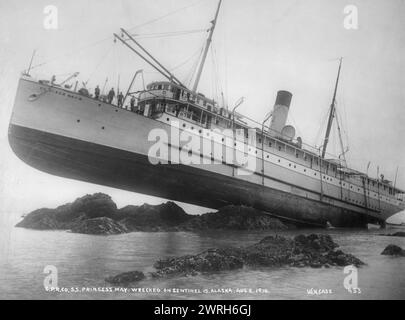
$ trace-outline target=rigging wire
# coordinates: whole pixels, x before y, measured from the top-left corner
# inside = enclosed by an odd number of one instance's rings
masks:
[[[199,49],[197,50],[189,57],[184,61],[171,69],[169,70],[172,71],[176,70],[180,68],[192,60],[201,50]]]
[[[345,156],[346,164],[347,162],[346,154],[349,150],[349,146],[350,146],[348,137],[347,132],[345,128],[346,126],[343,125],[342,116],[341,117],[340,109],[336,109],[337,112],[336,115],[337,126],[339,131],[339,139],[343,155]],[[342,133],[344,133],[346,137],[345,136],[346,143],[343,139]],[[346,149],[345,147],[346,145]]]
[[[211,46],[211,50],[212,68],[212,82],[211,80],[212,86],[212,92],[215,97],[216,102],[217,101],[221,101],[219,95],[220,90],[221,92],[221,88],[219,88],[219,77],[217,67],[215,54],[215,50],[212,42]]]
[[[192,60],[192,59],[202,50],[198,49],[183,61],[177,65],[172,68],[167,69],[172,72],[182,67]],[[143,73],[150,74],[157,74],[160,72],[154,71],[148,71],[150,72],[145,72]]]
[[[214,62],[216,70],[217,82],[216,84],[223,99],[224,105],[224,107],[228,107],[228,99],[227,95],[225,98],[224,94],[224,90],[222,81],[221,74],[218,61],[220,60],[218,58],[216,46],[213,44],[212,46],[212,50],[214,58]]]
[[[185,80],[186,80],[185,82],[189,88],[190,85],[191,86],[192,81],[194,78],[196,74],[196,72],[204,50],[204,46],[203,44],[199,50],[199,53],[198,57],[195,61],[188,75]]]
[[[101,59],[89,76],[86,82],[85,81],[86,85],[94,75],[95,73],[103,62],[104,62],[113,49],[114,47],[114,43],[113,43],[102,58]]]
[[[105,41],[109,40],[113,40],[111,36],[108,37],[101,40],[96,41],[88,45],[80,47],[79,49],[76,49],[69,52],[55,57],[41,63],[35,65],[31,67],[31,70],[38,67],[45,65],[58,60],[62,58],[69,57],[79,52],[84,50],[102,43]]]
[[[132,36],[138,39],[143,39],[158,38],[162,38],[180,36],[187,35],[191,34],[204,33],[208,30],[204,29],[195,29],[193,30],[188,30],[168,32],[160,33],[139,34],[132,34]]]
[[[302,135],[302,131],[299,128],[296,121],[295,120],[295,119],[292,112],[290,112],[289,111],[288,116],[291,120],[292,124],[293,124],[295,129],[297,130],[298,136],[302,136],[300,137],[304,136]]]
[[[324,130],[324,126],[327,122],[327,119],[329,114],[330,108],[326,109],[322,109],[323,111],[320,118],[320,124],[316,135],[313,144],[317,146],[318,142],[319,142],[321,146],[323,144],[323,140],[321,140],[321,135],[322,135]]]
[[[130,31],[148,25],[163,19],[169,16],[187,9],[198,5],[203,2],[205,1],[203,0],[201,0],[189,5],[175,10],[167,13],[163,15],[145,22],[135,26],[126,30]]]
[[[79,52],[88,48],[99,44],[105,41],[113,39],[112,38],[112,36],[108,36],[108,37],[98,40],[88,45],[86,45],[78,49],[76,49],[64,54],[50,59],[42,62],[31,67],[31,69],[37,68],[50,63],[58,60],[65,57],[68,57]],[[204,1],[205,0],[200,0],[190,5],[177,9],[159,17],[133,27],[127,30],[133,30],[144,26],[155,22],[163,19],[169,16],[179,12],[198,5]]]

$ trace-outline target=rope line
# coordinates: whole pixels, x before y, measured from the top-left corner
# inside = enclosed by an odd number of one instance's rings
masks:
[[[202,33],[208,31],[205,29],[194,29],[196,30],[192,30],[186,31],[188,30],[180,31],[166,32],[162,33],[158,33],[140,34],[134,34],[131,36],[133,36],[138,39],[160,38],[179,36],[191,34]]]
[[[204,1],[205,0],[201,0],[192,4],[175,10],[167,13],[161,16],[150,20],[135,26],[126,30],[130,31],[150,24],[163,19],[169,16],[174,14],[192,7],[197,5]]]

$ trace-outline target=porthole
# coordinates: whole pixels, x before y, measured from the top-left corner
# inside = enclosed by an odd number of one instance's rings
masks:
[[[106,127],[102,126],[102,130],[106,129],[104,128]]]
[[[186,127],[186,124],[182,123],[184,124],[181,126]]]
[[[168,118],[165,120],[169,121],[171,119]]]
[[[80,119],[77,119],[78,124],[80,121]]]

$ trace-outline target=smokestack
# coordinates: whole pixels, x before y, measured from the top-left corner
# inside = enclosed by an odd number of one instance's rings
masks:
[[[290,92],[281,90],[277,92],[277,95],[275,105],[274,105],[272,118],[270,126],[270,135],[281,136],[281,132],[286,123],[287,118],[292,97],[292,95]]]

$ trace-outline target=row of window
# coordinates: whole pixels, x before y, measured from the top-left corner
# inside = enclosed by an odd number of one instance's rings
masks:
[[[335,180],[331,177],[326,175],[322,175],[323,179],[332,183],[335,183]],[[338,184],[346,188],[346,183],[342,182],[343,181],[338,181]],[[295,170],[297,167],[297,165],[290,163],[288,165],[289,167],[293,167]],[[356,187],[353,185],[347,184],[350,188],[352,190]],[[357,187],[357,192],[362,192],[362,188]],[[187,128],[187,127],[186,123],[183,123],[182,126],[183,128]],[[166,122],[170,122],[170,118],[166,118]],[[190,126],[189,129],[194,130],[194,126]],[[307,168],[303,168],[303,172],[307,172]],[[314,172],[314,176],[318,176],[318,172]],[[201,134],[202,134],[202,130],[200,129],[197,131]],[[386,202],[391,200],[389,198],[385,198]],[[268,159],[271,157],[267,154],[266,157]],[[222,142],[224,142],[226,138],[222,138]],[[280,159],[278,159],[278,163],[282,163]],[[375,192],[374,197],[378,197],[378,196]],[[237,143],[234,143],[234,146],[237,146]],[[258,152],[256,149],[255,153],[258,154]],[[209,132],[207,132],[207,136],[209,136]],[[368,195],[370,195],[370,191],[368,191]],[[380,194],[380,198],[382,199],[383,198]],[[251,148],[249,148],[249,151],[251,151]]]
[[[340,174],[337,169],[336,165],[322,160],[318,157],[310,155],[304,151],[293,147],[284,143],[275,140],[270,138],[266,137],[269,147],[274,147],[278,149],[278,151],[283,152],[283,151],[291,154],[295,154],[296,159],[302,159],[306,162],[308,162],[310,167],[317,166],[322,166],[322,171],[327,174],[332,175],[338,178]],[[367,184],[370,186],[380,188],[381,187],[383,191],[388,191],[388,194],[395,195],[394,189],[391,187],[373,180],[367,178]],[[151,88],[156,89],[169,89],[172,87],[169,85],[160,84],[156,84],[151,86]],[[220,124],[226,127],[230,127],[230,122],[223,125],[218,121],[222,120],[227,121],[228,119],[217,118],[215,121],[216,124]],[[260,138],[258,140],[260,144],[263,139]],[[186,126],[184,123],[183,125],[184,129]],[[166,120],[169,121],[169,118]],[[205,122],[202,124],[205,125]]]

